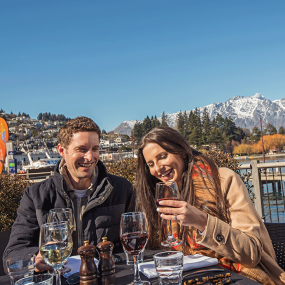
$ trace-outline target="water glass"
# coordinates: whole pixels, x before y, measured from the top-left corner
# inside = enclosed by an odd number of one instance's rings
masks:
[[[126,264],[129,265],[133,265],[134,263],[133,257],[132,254],[128,253],[124,248],[124,250],[126,257]],[[144,251],[143,251],[139,253],[138,258],[138,262],[141,263],[143,262],[143,255]]]
[[[24,256],[16,256],[12,258],[7,259],[6,264],[7,269],[10,279],[11,285],[14,285],[16,281],[20,279],[25,277],[29,277],[33,276],[34,272],[35,255],[31,254],[28,254]]]
[[[161,285],[172,284],[176,284],[181,285],[182,283],[183,260],[183,254],[182,252],[174,251],[169,251],[167,252],[162,252],[154,255],[154,261],[156,270],[158,274],[159,280],[159,284]]]
[[[15,285],[53,285],[53,274],[52,274],[46,273],[48,274],[40,274],[35,276],[27,277],[21,279],[16,282]]]

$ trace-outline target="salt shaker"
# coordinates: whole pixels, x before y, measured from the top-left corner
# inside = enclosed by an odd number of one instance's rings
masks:
[[[99,272],[101,279],[101,284],[103,285],[107,285],[116,284],[115,265],[114,259],[112,253],[114,246],[114,245],[111,241],[107,241],[107,237],[103,237],[102,240],[104,240],[97,245],[97,246],[100,256],[98,267]]]
[[[89,241],[84,241],[84,245],[79,248],[78,251],[79,256],[80,254],[81,260],[81,264],[79,273],[80,275],[80,285],[98,285],[97,274],[97,269],[94,260],[95,253],[96,251],[96,247],[92,245],[89,244]]]

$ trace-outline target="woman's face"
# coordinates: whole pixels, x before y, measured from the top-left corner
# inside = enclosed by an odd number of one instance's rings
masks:
[[[151,174],[163,182],[171,181],[175,181],[178,185],[179,189],[183,188],[182,187],[182,175],[184,171],[184,166],[185,168],[184,162],[181,156],[170,153],[163,149],[162,147],[155,143],[148,143],[143,150],[143,155],[148,166]]]

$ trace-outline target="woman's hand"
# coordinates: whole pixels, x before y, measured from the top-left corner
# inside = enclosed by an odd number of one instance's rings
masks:
[[[45,263],[45,262],[40,252],[39,252],[36,257],[35,262],[35,271],[37,272],[41,272],[50,270],[53,271],[53,268]]]
[[[207,223],[207,214],[201,211],[195,207],[183,201],[169,200],[161,200],[157,209],[157,210],[161,215],[162,218],[168,220],[175,220],[175,214],[178,223],[183,226],[193,226],[197,228],[201,233],[205,230]],[[159,205],[163,206],[165,207],[159,207],[161,206]]]

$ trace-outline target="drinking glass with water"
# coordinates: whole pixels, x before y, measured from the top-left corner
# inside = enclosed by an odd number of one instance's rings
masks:
[[[32,254],[28,254],[24,256],[16,256],[12,258],[7,259],[6,264],[7,269],[10,279],[11,285],[14,285],[16,281],[22,278],[26,277],[33,276],[34,272],[35,255]]]
[[[19,280],[14,284],[17,285],[53,285],[53,274],[45,273],[47,274],[41,274],[34,276],[26,277]]]
[[[183,260],[183,254],[182,252],[174,251],[169,251],[167,252],[162,252],[154,255],[154,261],[156,270],[158,274],[159,280],[159,284],[161,285],[172,284],[176,284],[181,285],[182,283]]]

